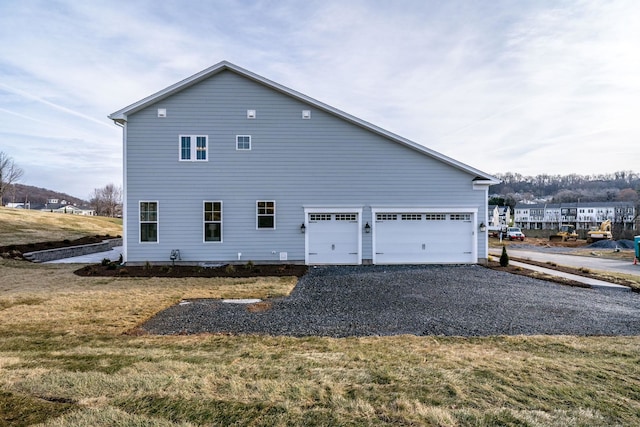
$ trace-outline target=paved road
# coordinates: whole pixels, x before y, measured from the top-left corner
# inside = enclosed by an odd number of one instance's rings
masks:
[[[579,268],[583,267],[595,270],[607,271],[635,275],[640,276],[640,265],[633,265],[633,259],[627,260],[616,260],[592,257],[579,256],[573,255],[521,249],[513,249],[507,248],[509,256],[543,262],[553,262],[560,265]],[[494,248],[490,248],[490,253],[495,256],[500,256],[502,249]]]

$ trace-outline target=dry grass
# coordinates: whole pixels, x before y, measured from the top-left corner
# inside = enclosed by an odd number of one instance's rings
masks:
[[[201,278],[176,279],[164,278],[128,278],[82,277],[72,274],[78,266],[58,264],[34,265],[19,261],[0,260],[0,309],[0,333],[21,330],[45,331],[49,334],[78,334],[117,335],[126,332],[159,311],[184,299],[197,298],[265,298],[287,295],[295,285],[296,279],[292,277],[280,278],[275,277],[243,279]]]
[[[0,260],[0,426],[78,426],[321,425],[404,425],[461,426],[473,425],[584,426],[636,425],[640,424],[640,337],[521,337],[457,338],[401,336],[339,339],[209,335],[163,337],[125,334],[158,311],[181,300],[196,298],[264,298],[287,294],[295,284],[295,278],[219,279],[100,278],[75,276],[71,265],[37,265],[11,260]],[[17,227],[13,238],[6,210],[0,209],[0,235],[16,243],[30,243],[28,228],[44,240],[72,238],[78,234],[48,228],[69,225],[48,223],[50,216],[42,217],[48,225]],[[250,307],[257,313],[270,308],[268,300]],[[88,234],[118,233],[93,229]],[[67,220],[62,214],[54,219]]]
[[[466,425],[632,425],[640,421],[640,337],[495,337],[478,339],[404,336],[337,339],[209,335],[160,337],[123,334],[156,312],[183,299],[199,297],[226,298],[262,298],[289,293],[296,279],[161,279],[85,278],[72,275],[73,265],[34,265],[16,261],[0,261],[0,412],[5,425],[40,424],[44,426],[90,425],[95,426],[128,425],[162,426],[229,425],[407,425],[461,426]]]
[[[93,217],[16,209],[0,207],[0,247],[12,244],[23,244],[48,241],[58,241],[66,239],[75,239],[90,235],[104,235],[108,234],[114,236],[122,234],[122,220],[114,218]]]

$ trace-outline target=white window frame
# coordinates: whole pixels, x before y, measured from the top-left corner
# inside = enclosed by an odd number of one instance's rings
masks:
[[[138,204],[139,209],[138,218],[138,223],[139,225],[138,230],[139,244],[158,244],[160,240],[159,231],[159,202],[156,200],[140,200]],[[141,217],[142,215],[142,203],[156,203],[156,216],[155,221],[148,221],[150,220],[143,221]],[[142,224],[156,223],[156,240],[152,241],[142,240]]]
[[[207,162],[209,158],[208,152],[209,144],[208,139],[208,135],[192,135],[180,134],[178,140],[178,153],[180,162]],[[182,142],[183,138],[190,138],[190,146],[189,150],[190,158],[186,159],[183,158],[182,147]],[[204,151],[205,159],[198,159],[198,149],[197,144],[198,138],[205,138],[205,144]]]
[[[210,244],[216,244],[223,243],[224,236],[223,229],[223,202],[219,200],[203,200],[203,243]],[[208,221],[206,219],[206,203],[220,203],[220,220],[218,221],[214,220]],[[213,240],[206,240],[206,225],[209,223],[220,223],[220,240],[217,241]]]
[[[256,230],[276,230],[276,215],[277,209],[275,200],[256,200]],[[273,215],[267,214],[259,214],[259,203],[273,203]],[[273,216],[273,227],[259,227],[259,216]]]
[[[250,151],[252,148],[252,140],[251,135],[236,135],[236,151]],[[248,138],[248,144],[249,144],[248,148],[240,148],[239,144],[240,144],[239,138]]]

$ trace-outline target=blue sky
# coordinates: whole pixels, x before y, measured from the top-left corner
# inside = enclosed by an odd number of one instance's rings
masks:
[[[26,171],[21,183],[45,187],[86,199],[95,188],[122,181],[121,131],[106,115],[225,59],[231,62],[488,173],[512,171],[524,174],[591,174],[640,169],[640,1],[379,1],[375,0],[267,1],[64,1],[0,0],[0,150],[11,156]]]

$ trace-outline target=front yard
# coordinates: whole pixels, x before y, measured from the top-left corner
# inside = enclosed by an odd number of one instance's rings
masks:
[[[217,425],[576,425],[637,425],[640,420],[640,337],[589,337],[560,336],[463,338],[401,336],[334,339],[231,335],[168,336],[132,335],[131,331],[158,311],[187,298],[261,298],[288,294],[295,285],[296,278],[197,279],[81,277],[72,274],[77,265],[36,265],[10,260],[0,260],[0,424],[11,426],[39,424],[46,426],[83,425],[101,426],[124,425],[162,426]]]

